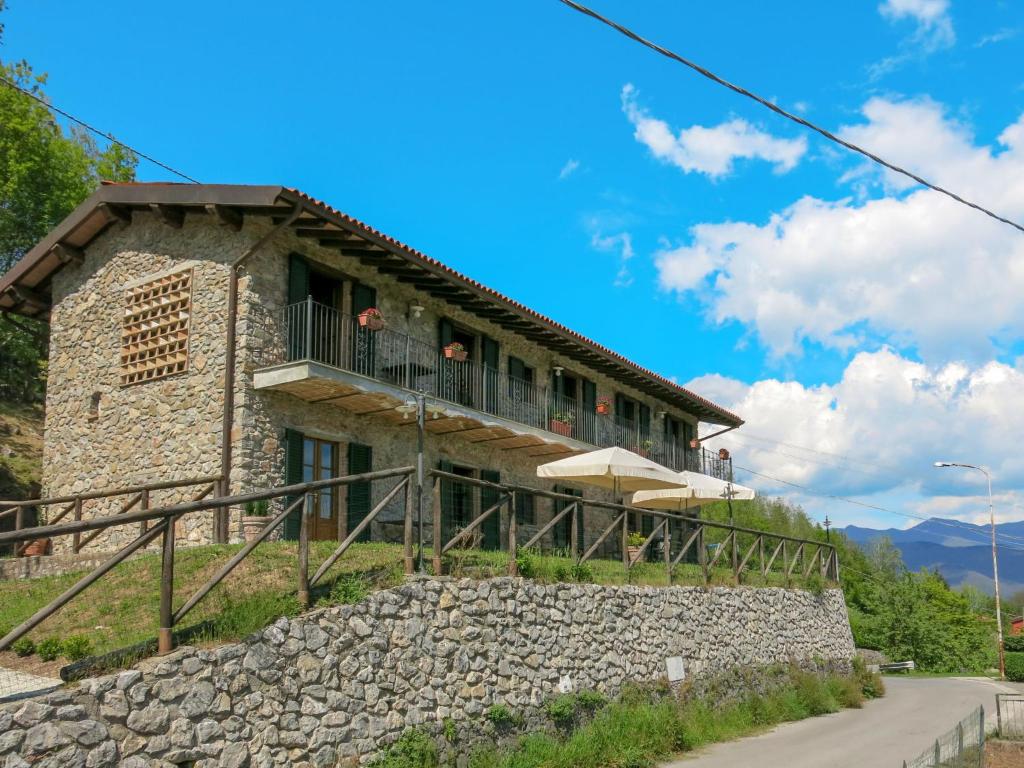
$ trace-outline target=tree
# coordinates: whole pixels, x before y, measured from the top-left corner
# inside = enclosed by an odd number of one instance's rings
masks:
[[[85,131],[77,128],[64,129],[49,108],[6,83],[0,83],[0,273],[6,272],[18,262],[28,250],[90,194],[103,179],[126,181],[134,178],[137,158],[117,143],[101,149]],[[38,400],[43,390],[45,347],[45,330],[40,323],[0,316],[0,397],[24,402]],[[0,76],[44,100],[45,75],[36,75],[26,61],[8,64],[0,60]],[[4,0],[0,0],[0,13],[4,8]],[[0,24],[0,42],[4,30]]]

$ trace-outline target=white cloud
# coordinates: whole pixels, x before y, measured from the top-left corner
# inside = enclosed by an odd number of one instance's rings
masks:
[[[927,360],[961,357],[976,361],[992,357],[993,344],[1020,337],[1024,324],[1024,235],[935,192],[919,188],[874,199],[828,201],[808,196],[771,215],[767,223],[735,222],[697,224],[682,245],[664,248],[654,256],[662,288],[703,298],[710,318],[719,323],[738,321],[751,327],[776,355],[799,353],[805,340],[844,350],[867,340],[917,347]],[[864,106],[865,123],[840,129],[843,135],[1011,218],[1024,219],[1024,117],[1004,130],[997,146],[978,145],[965,127],[947,118],[935,102],[873,99]],[[881,178],[890,191],[904,188],[903,178],[862,169],[870,181]]]
[[[915,32],[902,42],[900,53],[883,59],[869,67],[869,74],[872,79],[878,79],[910,61],[923,58],[937,51],[952,47],[956,41],[956,36],[949,10],[949,0],[886,0],[879,5],[879,11],[884,18],[893,23],[909,19],[915,21]]]
[[[759,159],[773,164],[776,173],[784,173],[793,169],[808,149],[805,137],[794,139],[780,139],[760,130],[744,120],[736,118],[712,127],[696,125],[683,129],[676,135],[665,121],[652,117],[637,103],[635,86],[627,83],[621,94],[623,110],[635,129],[634,138],[648,148],[657,159],[675,165],[686,173],[697,172],[716,178],[729,174],[736,159]]]
[[[591,243],[592,247],[599,251],[606,252],[618,251],[619,257],[619,267],[613,284],[618,287],[625,287],[632,284],[633,278],[629,270],[628,263],[635,255],[631,234],[626,232],[605,236],[596,231],[592,236]]]
[[[995,475],[1001,519],[1024,519],[1024,498],[1014,490],[1024,481],[1024,454],[1006,447],[1015,445],[1024,429],[1024,369],[993,361],[974,367],[959,362],[930,367],[886,349],[855,355],[837,384],[813,386],[770,379],[749,385],[719,376],[704,376],[685,385],[743,416],[748,422],[736,432],[708,442],[709,446],[730,448],[738,465],[793,483],[840,495],[882,500],[879,505],[927,516],[936,514],[976,521],[988,505],[982,478],[979,474],[932,468],[934,459],[955,460],[987,465]],[[749,481],[765,493],[800,494],[782,483],[741,475],[740,482]],[[836,512],[862,516],[869,511],[835,502],[811,501],[826,506],[834,518]],[[888,524],[900,525],[899,518],[884,518]]]
[[[559,180],[565,180],[579,168],[580,162],[577,160],[570,158],[561,169],[558,176]]]
[[[879,11],[886,19],[895,22],[911,18],[916,24],[916,30],[913,39],[914,43],[929,51],[951,46],[955,43],[956,37],[949,11],[949,0],[886,0],[879,5]]]
[[[986,46],[999,43],[1016,37],[1020,30],[1015,28],[1003,28],[994,33],[982,36],[974,45],[975,49]]]

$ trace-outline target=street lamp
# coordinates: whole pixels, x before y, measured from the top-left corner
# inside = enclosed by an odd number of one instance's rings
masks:
[[[944,461],[935,461],[934,466],[938,468],[957,467],[977,470],[986,476],[988,487],[993,569],[998,640],[998,651],[1000,678],[1005,681],[1005,664],[1003,631],[1001,619],[1001,606],[998,567],[996,531],[992,493],[991,474],[984,467],[963,463]]]

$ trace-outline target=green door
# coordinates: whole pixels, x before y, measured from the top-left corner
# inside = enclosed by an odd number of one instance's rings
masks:
[[[501,549],[500,531],[501,509],[493,513],[482,525],[482,532],[483,536],[482,549],[497,550]],[[483,487],[481,491],[481,513],[497,502],[501,495],[499,491],[491,488]],[[480,470],[480,480],[496,483],[500,483],[500,472],[492,470]]]
[[[347,529],[350,533],[369,513],[371,506],[372,483],[368,481],[361,481],[347,485]],[[355,443],[348,443],[348,475],[357,474],[372,471],[372,447]],[[358,537],[357,541],[370,541],[370,525]]]

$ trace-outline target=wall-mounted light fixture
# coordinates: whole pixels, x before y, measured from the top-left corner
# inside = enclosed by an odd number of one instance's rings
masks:
[[[667,415],[667,412],[663,410],[659,410],[657,413],[658,418],[664,419]]]
[[[561,366],[555,365],[557,366],[553,366],[553,370],[556,376],[561,376],[564,370],[565,369]]]
[[[409,314],[412,319],[419,319],[422,314],[425,310],[425,307],[417,302],[411,302],[408,307]]]

